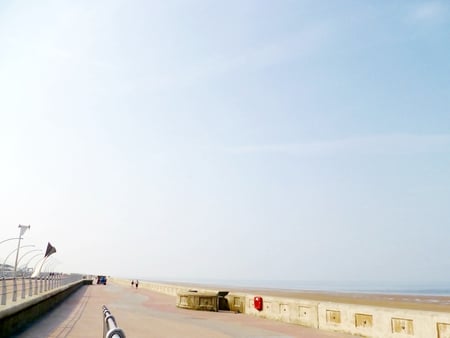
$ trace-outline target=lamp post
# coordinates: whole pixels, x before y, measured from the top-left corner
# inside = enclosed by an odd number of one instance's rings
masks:
[[[59,263],[56,262],[51,262],[46,264],[45,271],[46,273],[50,273],[54,271],[54,267]]]
[[[27,270],[28,266],[31,262],[31,261],[37,257],[42,255],[43,254],[39,253],[30,258],[30,260],[25,264],[25,268],[23,269]],[[34,269],[33,270],[34,272]]]
[[[36,251],[42,252],[42,250],[40,249],[32,249],[34,250],[30,250],[24,254],[20,257],[17,263],[18,268],[20,267],[20,263],[24,257],[33,252],[38,252]],[[23,269],[22,271],[22,277],[23,275]]]
[[[26,231],[26,230],[30,229],[31,226],[30,225],[26,226],[27,225],[21,225],[19,224],[18,226],[20,230],[19,238],[18,243],[17,251],[16,256],[14,270],[14,279],[16,276],[17,267],[18,261],[20,245],[20,242],[22,237]]]
[[[45,263],[44,265],[46,266],[45,268],[45,272],[54,272],[54,267],[62,263],[57,259],[53,257],[50,257]]]
[[[8,254],[4,261],[2,268],[2,274],[4,277],[4,269],[6,262],[10,256],[20,248],[30,247],[34,247],[36,245],[26,245],[22,246],[17,249],[15,249]]]
[[[12,240],[16,240],[20,238],[19,237],[17,238],[11,238],[4,240],[0,241],[0,245],[1,244],[8,241]]]
[[[8,241],[14,240],[18,240],[19,238],[20,237],[15,238],[15,237],[11,238],[10,238],[0,241],[0,244],[2,244]],[[3,266],[2,269],[3,271]]]

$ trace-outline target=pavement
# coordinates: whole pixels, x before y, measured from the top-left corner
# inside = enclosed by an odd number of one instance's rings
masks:
[[[175,306],[176,301],[175,297],[140,288],[135,288],[112,283],[104,285],[83,286],[59,306],[28,326],[25,330],[13,337],[24,338],[63,337],[103,337],[103,320],[102,305],[106,305],[116,320],[117,324],[125,333],[128,338],[137,337],[191,337],[195,338],[256,337],[273,337],[334,338],[338,337],[349,338],[354,336],[342,333],[328,332],[286,323],[226,311],[210,312],[181,309]]]

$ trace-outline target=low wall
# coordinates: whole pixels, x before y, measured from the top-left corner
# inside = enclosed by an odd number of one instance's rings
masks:
[[[346,333],[364,337],[379,338],[450,338],[450,313],[446,312],[356,304],[322,301],[308,299],[276,297],[262,294],[253,294],[230,292],[226,297],[231,311],[240,312],[250,315],[329,331]],[[145,282],[140,282],[139,286],[154,291],[174,296],[184,293],[191,288],[201,292],[217,292],[218,290],[168,284]],[[263,308],[259,312],[254,306],[254,296],[259,296],[263,298]],[[130,285],[128,281],[117,279],[114,281],[124,285]]]
[[[92,281],[81,280],[65,285],[41,295],[7,308],[0,311],[0,332],[2,337],[6,337],[13,334],[29,324],[32,321],[38,318],[49,311],[51,309],[64,300],[71,294],[87,283]]]
[[[414,337],[419,338],[450,338],[450,313],[407,309],[365,305],[330,302],[262,296],[264,302],[262,311],[256,310],[253,305],[253,295],[246,295],[246,308],[245,313],[256,316],[320,329],[327,331],[341,332],[365,337],[382,338]]]

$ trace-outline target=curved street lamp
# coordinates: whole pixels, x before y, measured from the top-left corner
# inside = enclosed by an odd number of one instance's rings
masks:
[[[43,254],[39,253],[35,255],[29,259],[29,260],[25,265],[24,269],[26,270],[28,267],[28,266],[34,258],[35,258],[42,255]],[[42,250],[41,251],[42,253]]]
[[[50,264],[46,264],[45,271],[45,272],[49,273],[54,272],[54,267],[58,265],[58,262],[51,262]]]
[[[13,240],[17,240],[21,237],[12,237],[14,238],[10,238],[0,241],[0,245],[6,242]]]
[[[34,250],[30,250],[28,251],[20,257],[17,263],[18,268],[21,265],[19,265],[22,259],[27,255],[33,252],[37,252],[38,251],[42,252],[42,249],[32,249]],[[23,272],[22,270],[22,274],[23,276]]]
[[[53,257],[48,257],[48,259],[44,262],[42,267],[43,271],[47,272],[51,272],[49,270],[51,266],[53,266],[55,262],[55,258]]]
[[[18,238],[11,238],[4,240],[0,241],[0,245],[1,244],[5,242],[12,240],[17,240],[21,237],[16,237]]]
[[[22,225],[19,224],[18,226],[20,230],[19,238],[18,243],[16,256],[14,270],[14,278],[16,277],[16,273],[18,261],[19,255],[20,243],[21,239],[25,232],[31,228],[31,227],[29,224],[28,226]]]
[[[2,270],[2,276],[4,276],[4,269],[6,262],[11,255],[15,252],[19,250],[20,248],[29,247],[35,247],[35,245],[25,245],[20,247],[16,249],[15,249],[8,254],[3,263]],[[14,272],[14,278],[15,276],[15,270]]]

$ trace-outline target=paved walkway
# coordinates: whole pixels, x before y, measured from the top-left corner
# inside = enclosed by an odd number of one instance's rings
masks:
[[[103,324],[102,305],[106,305],[115,317],[119,327],[123,329],[128,338],[138,337],[181,337],[210,338],[241,337],[291,337],[318,338],[355,337],[350,335],[321,331],[296,325],[283,323],[242,314],[237,314],[229,312],[208,312],[180,309],[175,306],[175,297],[157,293],[144,289],[137,289],[111,283],[105,286],[101,285],[85,286],[80,289],[59,306],[16,336],[21,338],[62,337],[102,337]]]

